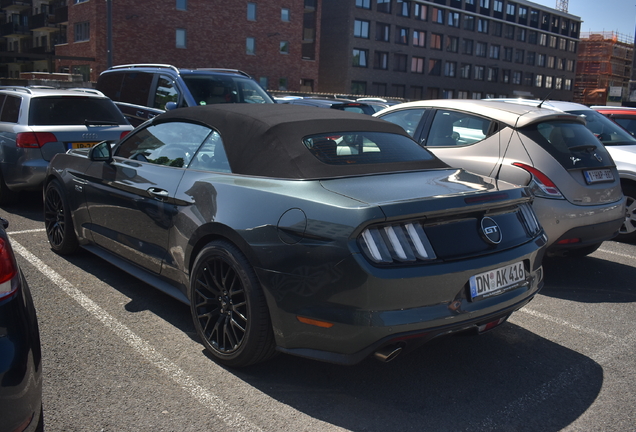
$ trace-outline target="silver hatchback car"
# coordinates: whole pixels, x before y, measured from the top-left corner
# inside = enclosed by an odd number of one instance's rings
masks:
[[[596,250],[602,242],[616,236],[625,219],[625,199],[622,193],[618,172],[611,156],[598,139],[585,126],[585,121],[582,117],[544,108],[538,100],[533,106],[498,100],[426,100],[396,105],[379,112],[376,116],[400,125],[418,142],[446,163],[483,175],[521,185],[530,185],[535,194],[534,208],[548,236],[548,255],[584,256]]]
[[[55,154],[64,152],[72,148],[90,147],[99,142],[106,141],[116,142],[133,129],[112,101],[100,92],[92,89],[72,89],[66,90],[36,87],[0,87],[0,204],[8,204],[16,201],[20,190],[39,190],[42,186],[48,163]]]

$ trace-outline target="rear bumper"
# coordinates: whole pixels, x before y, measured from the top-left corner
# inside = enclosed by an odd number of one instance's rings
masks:
[[[583,206],[575,205],[565,200],[556,200],[537,197],[532,204],[536,214],[548,237],[548,254],[558,250],[574,249],[611,239],[616,235],[625,218],[625,198],[610,204],[590,206]],[[567,245],[556,245],[556,242],[567,238],[579,238],[580,242]]]

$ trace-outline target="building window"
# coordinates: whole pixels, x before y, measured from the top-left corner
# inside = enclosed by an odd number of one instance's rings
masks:
[[[543,83],[543,75],[539,74],[538,74],[536,75],[535,76],[535,87],[542,87]]]
[[[481,33],[488,33],[488,29],[489,21],[486,19],[479,18],[478,21],[477,31]]]
[[[355,37],[368,39],[369,37],[369,21],[355,20],[354,23],[354,35]]]
[[[80,23],[76,23],[74,27],[74,41],[77,42],[86,41],[90,40],[90,22],[82,22]]]
[[[532,73],[525,73],[523,79],[523,85],[531,87],[533,85],[534,81],[534,74]]]
[[[453,12],[449,12],[448,15],[448,26],[459,28],[460,24],[460,17],[459,13]]]
[[[460,70],[460,77],[464,79],[470,79],[471,77],[471,65],[469,64],[462,64]]]
[[[511,71],[506,69],[502,70],[502,82],[507,84],[511,83],[510,82]]]
[[[474,69],[474,79],[477,80],[484,80],[484,76],[485,68],[484,66],[475,66]]]
[[[514,71],[512,77],[512,84],[517,85],[521,85],[521,79],[522,73],[519,71]]]
[[[246,54],[249,55],[255,55],[255,38],[251,37],[247,37],[246,40]]]
[[[571,52],[576,52],[576,41],[570,41],[572,40],[568,41],[568,51]]]
[[[549,47],[552,48],[556,48],[557,44],[557,37],[555,36],[549,36]]]
[[[523,63],[524,59],[524,54],[525,54],[524,50],[518,49],[516,49],[515,52],[515,62],[518,63]]]
[[[546,55],[544,54],[538,54],[537,59],[537,66],[541,67],[545,67],[546,63]]]
[[[411,66],[411,72],[423,74],[424,72],[424,63],[425,59],[420,57],[412,57]]]
[[[411,86],[411,99],[414,100],[421,100],[423,97],[423,87],[421,86]]]
[[[397,27],[396,38],[396,43],[399,44],[407,45],[409,36],[408,37],[409,32],[409,28]]]
[[[489,54],[489,58],[494,59],[499,59],[500,57],[500,46],[498,45],[491,45],[490,48]]]
[[[389,42],[390,40],[390,26],[389,24],[381,23],[377,23],[376,26],[376,40],[378,41]]]
[[[472,99],[477,100],[482,99],[482,93],[480,92],[473,92],[472,95]]]
[[[397,84],[395,84],[391,87],[393,88],[393,93],[394,97],[403,98],[405,97],[406,89],[405,85]]]
[[[506,24],[505,27],[504,32],[504,36],[505,38],[513,40],[515,35],[515,27],[511,25]]]
[[[353,61],[352,65],[355,67],[367,67],[368,50],[360,49],[355,49],[354,47],[353,52]]]
[[[462,53],[468,55],[472,55],[473,53],[473,40],[469,39],[463,39],[462,42]]]
[[[433,6],[432,11],[432,22],[440,24],[444,24],[444,10]]]
[[[426,32],[422,31],[414,30],[413,33],[412,42],[413,46],[425,47],[426,41]]]
[[[570,79],[565,79],[564,88],[564,90],[572,90],[572,80]]]
[[[265,77],[261,76],[259,79],[259,84],[262,88],[267,90],[268,89],[268,85],[269,81],[267,77]]]
[[[539,36],[539,45],[543,46],[547,46],[547,36],[545,33],[541,33]]]
[[[504,47],[504,55],[503,60],[506,61],[511,62],[512,60],[513,53],[513,49],[510,47]]]
[[[519,28],[517,34],[517,39],[518,41],[525,42],[527,33],[526,29],[522,28]]]
[[[515,16],[515,13],[516,5],[513,3],[508,2],[506,6],[506,18],[509,20],[514,20]]]
[[[442,92],[442,98],[445,99],[453,99],[453,94],[454,94],[453,90],[444,89]]]
[[[538,41],[538,35],[536,31],[530,31],[528,34],[528,43],[536,45]]]
[[[551,76],[546,76],[545,79],[545,88],[552,88],[553,77]]]
[[[357,94],[362,95],[367,94],[366,89],[366,82],[358,81],[352,81],[351,86],[351,93],[353,94]]]
[[[566,70],[569,72],[573,72],[574,70],[574,64],[575,64],[574,60],[568,59],[567,62],[566,66]]]
[[[487,71],[487,75],[486,77],[487,81],[492,82],[497,82],[498,78],[498,68],[494,67],[488,67]]]
[[[290,9],[288,8],[281,8],[281,21],[286,22],[290,22]]]
[[[401,72],[406,72],[407,70],[407,57],[409,57],[405,54],[395,54],[394,57],[394,71]]]
[[[247,20],[250,21],[256,21],[256,9],[257,5],[254,3],[247,3]]]
[[[356,0],[356,4],[355,2],[356,7],[364,9],[370,9],[371,7],[371,0]]]
[[[474,31],[475,25],[475,17],[471,15],[465,15],[464,18],[464,28],[465,30]]]
[[[494,0],[493,5],[493,9],[494,11],[499,13],[503,13],[503,1],[501,0]]]
[[[375,69],[386,70],[388,69],[388,60],[389,56],[388,52],[384,52],[376,51],[374,55],[374,67]]]
[[[536,53],[531,51],[527,53],[526,58],[526,64],[530,66],[534,66],[535,65]]]
[[[410,16],[410,3],[412,2],[405,0],[397,0],[397,5],[398,9],[397,13],[399,16],[408,17]]]
[[[289,42],[287,41],[280,41],[279,48],[279,52],[282,54],[289,54]]]
[[[456,77],[457,62],[446,62],[445,65],[444,71],[444,75],[447,77]]]
[[[427,18],[427,5],[424,5],[419,3],[415,3],[414,12],[414,16],[416,19],[425,21]]]
[[[457,98],[460,99],[468,99],[468,92],[466,91],[458,91],[457,94]]]
[[[487,43],[481,42],[477,42],[476,44],[475,51],[475,55],[479,57],[486,57],[487,53]]]
[[[491,32],[493,36],[501,37],[503,33],[503,26],[501,22],[493,22],[491,26]]]
[[[187,10],[187,0],[176,0],[176,9],[184,11]]]
[[[372,83],[372,94],[380,96],[384,96],[387,95],[387,84],[385,83],[374,83],[376,82]]]
[[[179,48],[186,48],[186,41],[187,43],[186,36],[186,30],[184,29],[176,29],[176,47]]]
[[[547,67],[553,69],[555,68],[555,62],[556,58],[553,56],[548,56],[547,59]]]
[[[567,40],[563,38],[560,38],[559,41],[559,49],[565,51],[567,46]]]
[[[430,48],[436,50],[442,50],[442,40],[443,36],[442,34],[438,34],[432,33],[431,36],[430,44]]]
[[[456,53],[458,52],[459,38],[454,36],[447,36],[446,41],[446,51]]]
[[[440,59],[430,59],[429,61],[428,70],[428,74],[432,76],[440,76],[441,74],[441,70],[442,60]]]
[[[391,14],[391,0],[377,0],[377,11],[380,12],[387,13]]]
[[[74,0],[73,3],[76,4],[82,3],[87,1],[89,0]]]
[[[279,83],[278,90],[286,91],[288,88],[288,79],[286,78],[279,78]]]

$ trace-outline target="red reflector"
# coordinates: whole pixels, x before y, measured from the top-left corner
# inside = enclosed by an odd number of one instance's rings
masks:
[[[574,244],[582,242],[580,238],[571,238],[569,239],[563,239],[558,241],[557,244],[562,244],[560,245],[569,244]]]
[[[132,131],[125,131],[123,132],[122,132],[120,136],[120,140],[122,139],[130,133]]]
[[[18,133],[16,139],[16,146],[20,148],[38,148],[49,142],[57,142],[57,138],[54,134],[45,132],[25,132],[23,133]]]
[[[556,186],[547,176],[537,169],[528,165],[521,163],[513,163],[512,165],[522,168],[529,172],[545,186],[550,187],[556,188]]]
[[[0,238],[0,299],[12,294],[12,279],[17,275],[17,266],[15,261],[11,252],[10,246],[5,239]]]
[[[297,316],[298,321],[302,322],[303,323],[320,327],[325,328],[330,328],[335,324],[328,322],[322,321],[308,318],[300,316]]]

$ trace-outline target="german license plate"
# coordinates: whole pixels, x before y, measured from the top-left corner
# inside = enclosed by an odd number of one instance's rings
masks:
[[[498,294],[504,290],[524,280],[526,276],[523,262],[518,262],[508,266],[502,267],[472,276],[469,281],[470,287],[470,295],[472,299],[487,297]]]
[[[97,144],[97,142],[74,142],[70,143],[70,148],[75,149],[86,148],[90,148]]]
[[[609,182],[614,180],[613,172],[609,169],[598,169],[596,170],[588,170],[584,171],[584,175],[587,183],[590,184],[600,182]]]

